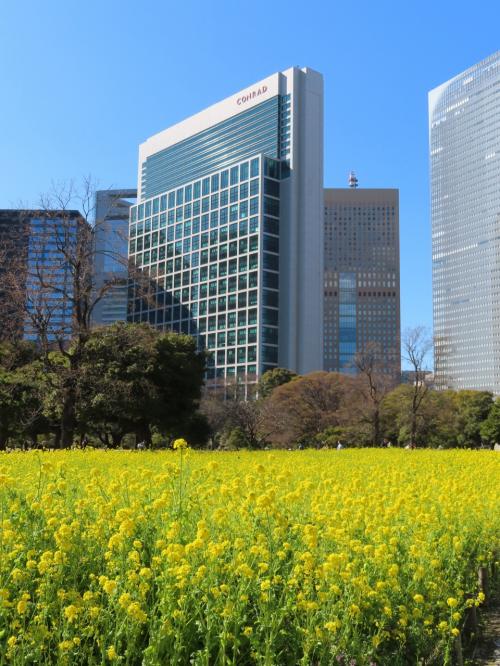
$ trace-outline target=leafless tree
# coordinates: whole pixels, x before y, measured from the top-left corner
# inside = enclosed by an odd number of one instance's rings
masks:
[[[213,433],[217,436],[228,433],[235,429],[239,429],[243,435],[248,446],[252,448],[261,448],[268,442],[268,438],[272,433],[274,426],[268,427],[272,422],[268,415],[269,405],[266,401],[256,396],[257,385],[255,376],[242,376],[234,379],[228,378],[216,385],[207,388],[201,406],[202,413],[206,416]]]
[[[407,362],[411,367],[414,380],[410,408],[410,445],[415,448],[419,414],[423,402],[429,389],[429,385],[426,382],[426,370],[425,365],[427,357],[433,346],[433,341],[427,329],[422,326],[406,329],[403,335],[402,342],[403,360]]]
[[[360,416],[360,421],[369,424],[371,432],[371,443],[377,447],[381,442],[381,410],[384,399],[389,392],[395,385],[395,369],[387,366],[382,356],[380,346],[376,343],[368,343],[364,349],[357,353],[354,358],[354,366],[357,370],[356,386],[355,390],[361,399],[359,406]]]
[[[77,380],[83,348],[90,336],[94,309],[110,290],[123,283],[123,277],[107,280],[104,284],[96,285],[94,270],[96,254],[96,236],[99,232],[99,221],[94,219],[95,187],[91,178],[86,178],[79,189],[73,183],[54,185],[50,193],[41,197],[39,210],[25,212],[26,223],[19,226],[24,239],[17,239],[19,247],[26,248],[20,256],[12,258],[0,277],[0,292],[3,296],[2,301],[21,314],[22,328],[29,331],[41,349],[47,367],[54,371],[62,401],[62,414],[60,426],[60,445],[66,447],[72,444],[74,438]],[[147,273],[128,266],[129,278],[141,286],[145,294],[151,291]],[[99,250],[126,266],[129,260],[110,245]],[[51,362],[51,353],[55,348],[65,357],[65,364]],[[12,253],[12,246],[2,245],[0,254]]]

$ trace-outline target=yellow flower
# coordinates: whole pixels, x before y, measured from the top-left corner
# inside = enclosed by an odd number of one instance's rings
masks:
[[[419,594],[415,594],[413,598],[413,599],[415,602],[416,603],[422,603],[424,602],[424,598],[423,595]]]
[[[128,593],[122,593],[122,594],[119,598],[118,602],[121,607],[125,609],[128,607],[131,601],[131,595]]]
[[[128,606],[127,611],[128,615],[137,621],[141,623],[145,623],[147,619],[147,615],[142,609],[138,602],[133,602]]]
[[[457,606],[458,604],[458,602],[456,598],[451,597],[447,599],[447,605],[451,608],[453,608]]]
[[[108,658],[108,659],[112,661],[117,659],[118,658],[118,654],[117,653],[114,645],[112,645],[106,650],[106,654]]]
[[[117,584],[116,581],[112,580],[108,580],[104,583],[103,587],[104,591],[108,594],[111,595],[115,592],[117,588]]]
[[[186,449],[188,448],[188,444],[186,440],[182,438],[179,438],[174,441],[173,445],[173,449],[176,450],[181,450]]]
[[[252,635],[253,633],[253,628],[249,626],[246,626],[243,630],[243,634],[248,637]]]
[[[340,620],[336,619],[335,619],[324,624],[324,628],[328,631],[332,633],[334,633],[340,628],[341,624]]]
[[[23,615],[27,610],[28,604],[26,600],[25,599],[21,599],[17,604],[17,612],[19,615]]]
[[[78,608],[74,605],[72,604],[64,608],[64,614],[70,623],[74,621],[76,618],[78,614]]]

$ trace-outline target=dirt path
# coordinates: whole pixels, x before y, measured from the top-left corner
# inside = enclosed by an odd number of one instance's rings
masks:
[[[472,663],[475,666],[500,666],[500,600],[497,595],[495,602],[492,601],[490,607],[484,611],[484,629],[480,643],[474,652]]]

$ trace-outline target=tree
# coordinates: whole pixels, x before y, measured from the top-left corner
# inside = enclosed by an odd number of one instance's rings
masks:
[[[190,336],[173,333],[160,333],[147,324],[127,324],[120,322],[106,328],[99,329],[91,333],[81,352],[80,374],[77,389],[78,396],[77,413],[80,432],[93,431],[107,445],[118,446],[125,434],[131,432],[135,433],[137,440],[151,444],[151,428],[155,427],[162,433],[171,437],[186,436],[187,432],[199,439],[204,437],[204,423],[196,413],[201,393],[205,359],[204,354],[196,352],[196,341]]]
[[[35,346],[30,343],[20,341],[16,343],[0,343],[0,450],[4,450],[10,438],[15,437],[23,439],[27,436],[33,437],[35,425],[40,419],[43,409],[42,394],[31,370],[36,361],[37,356]]]
[[[292,381],[277,387],[267,400],[266,421],[267,428],[274,441],[287,447],[297,442],[307,444],[313,441],[316,436],[332,426],[340,426],[347,422],[347,407],[349,400],[348,396],[352,396],[354,380],[348,376],[337,373],[316,372],[296,378]]]
[[[410,424],[409,437],[411,446],[416,446],[416,437],[418,425],[418,417],[424,400],[428,392],[429,387],[425,379],[426,372],[425,363],[428,354],[432,348],[432,339],[429,335],[428,331],[422,326],[406,329],[402,339],[403,359],[410,365],[414,379],[412,387],[410,407]]]
[[[265,372],[260,379],[258,386],[258,393],[259,397],[264,398],[268,397],[275,388],[291,381],[298,376],[296,373],[284,368],[275,368]]]
[[[36,338],[43,355],[46,369],[58,385],[62,403],[59,441],[64,448],[72,444],[76,425],[77,385],[84,347],[90,336],[93,310],[107,292],[122,282],[122,278],[97,286],[94,281],[93,265],[96,254],[96,238],[100,222],[94,222],[95,189],[91,180],[85,179],[79,191],[72,184],[56,187],[47,195],[41,197],[40,210],[25,213],[26,220],[21,226],[26,237],[20,246],[29,248],[29,261],[24,251],[15,261],[11,252],[8,267],[0,276],[0,292],[3,302],[10,304],[9,308],[22,313],[22,320]],[[149,282],[148,275],[129,266],[130,276],[147,294]],[[66,364],[52,364],[51,353],[56,347],[66,359]],[[115,260],[127,264],[127,257],[120,256],[112,249],[104,249],[100,251]],[[62,310],[71,312],[71,321],[61,315]],[[43,221],[35,226],[33,218]],[[4,247],[0,254],[9,250]]]
[[[270,422],[267,417],[268,407],[268,401],[260,396],[259,391],[255,392],[255,387],[236,381],[227,381],[218,390],[213,388],[207,391],[202,403],[202,411],[206,416],[211,428],[213,440],[218,440],[220,444],[228,445],[232,448],[246,447],[254,449],[263,448],[268,442],[268,438],[273,428],[269,429]]]
[[[492,405],[487,417],[480,427],[480,433],[483,439],[487,441],[491,445],[500,442],[500,398],[497,398]]]
[[[481,432],[481,425],[486,421],[494,403],[492,393],[487,391],[462,390],[453,394],[456,411],[456,419],[457,443],[461,446],[478,448],[481,444],[482,437]]]
[[[358,372],[355,385],[356,391],[361,399],[359,403],[359,418],[362,423],[368,424],[370,431],[370,443],[375,446],[379,445],[382,439],[381,428],[381,410],[383,402],[387,394],[394,386],[394,373],[382,361],[380,346],[375,343],[369,343],[363,350],[357,353],[354,358],[354,366]]]

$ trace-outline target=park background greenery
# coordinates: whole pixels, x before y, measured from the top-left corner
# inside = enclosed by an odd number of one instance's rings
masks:
[[[357,377],[319,371],[302,377],[280,367],[265,374],[253,387],[237,380],[221,389],[205,390],[203,378],[207,356],[197,351],[194,338],[174,333],[160,333],[148,325],[119,323],[107,328],[90,331],[84,339],[63,352],[49,349],[43,352],[27,341],[0,344],[0,447],[64,447],[84,443],[112,448],[123,446],[168,447],[177,437],[186,437],[192,446],[201,448],[332,447],[340,440],[348,446],[412,445],[420,447],[490,447],[500,439],[500,401],[485,391],[431,391],[423,382],[395,385],[367,354],[359,360]]]

